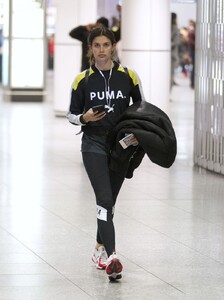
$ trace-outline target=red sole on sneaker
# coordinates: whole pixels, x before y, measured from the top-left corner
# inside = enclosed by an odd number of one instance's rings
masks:
[[[102,270],[104,270],[106,268],[106,264],[97,263],[96,258],[95,260],[92,256],[92,261],[95,265],[97,269]]]
[[[106,266],[104,265],[100,266],[102,265],[96,265],[96,268],[99,270],[105,270]]]
[[[121,271],[122,271],[123,267],[120,261],[118,260],[120,259],[115,258],[114,259],[113,258],[109,264],[108,264],[106,268],[106,272],[109,276],[113,274],[114,276],[112,277],[116,278],[116,275],[120,275]]]

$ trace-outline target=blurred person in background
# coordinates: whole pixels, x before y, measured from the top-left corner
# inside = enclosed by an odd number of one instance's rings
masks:
[[[178,49],[179,55],[179,60],[182,74],[186,77],[190,76],[189,75],[189,71],[191,62],[191,59],[189,55],[188,36],[188,31],[187,27],[182,27],[180,31],[180,41]]]
[[[52,34],[48,39],[48,67],[51,71],[54,67],[54,34]]]
[[[3,31],[1,27],[0,30],[0,84],[2,81],[2,53],[3,39]]]
[[[180,32],[177,25],[177,14],[172,12],[171,15],[171,76],[170,89],[172,89],[173,85],[177,85],[174,78],[175,76],[175,70],[179,65],[179,55],[178,51],[180,40]]]
[[[194,88],[194,75],[195,57],[195,26],[196,24],[194,20],[189,20],[188,35],[188,39],[189,55],[191,59],[192,69],[191,68],[190,81],[190,85],[193,90]]]
[[[87,56],[88,52],[88,36],[92,29],[103,26],[107,28],[109,27],[109,22],[107,18],[103,17],[97,19],[96,23],[90,23],[86,25],[81,25],[77,27],[76,27],[69,32],[70,37],[71,37],[80,41],[81,43],[82,41],[82,52],[81,67],[81,71],[83,71],[89,68],[90,67],[89,62],[89,60]]]

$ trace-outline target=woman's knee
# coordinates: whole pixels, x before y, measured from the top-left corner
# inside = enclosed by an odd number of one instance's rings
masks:
[[[97,206],[97,219],[103,221],[107,221],[105,222],[112,220],[113,212],[114,212],[114,208],[112,207],[106,208],[102,206],[98,205]]]

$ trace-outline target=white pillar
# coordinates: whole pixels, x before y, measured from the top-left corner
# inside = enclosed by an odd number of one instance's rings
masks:
[[[122,64],[131,67],[136,70],[140,77],[142,82],[144,94],[147,101],[152,103],[159,107],[168,113],[170,89],[170,21],[170,0],[122,0]]]
[[[224,39],[223,30],[224,26],[223,9],[223,0],[197,0],[197,7],[196,39],[195,74],[195,104],[194,143],[194,163],[199,166],[214,172],[224,175],[224,92]]]
[[[56,8],[56,19],[55,42],[54,74],[54,111],[57,116],[64,116],[68,110],[70,99],[70,89],[75,76],[80,72],[81,62],[81,44],[78,40],[72,39],[69,35],[69,31],[75,27],[88,24],[96,21],[97,17],[97,0],[54,0],[54,5]]]

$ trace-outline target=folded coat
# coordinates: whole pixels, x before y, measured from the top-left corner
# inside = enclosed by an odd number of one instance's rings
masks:
[[[134,169],[139,166],[145,154],[146,154],[152,162],[162,167],[167,168],[171,167],[175,160],[177,151],[177,142],[174,129],[170,120],[166,113],[156,106],[146,101],[139,101],[131,105],[121,117],[119,121],[108,137],[110,152],[110,168],[116,171],[120,168],[127,168],[127,173],[126,178],[132,178]],[[126,149],[123,149],[119,142],[127,133],[133,133],[138,141],[139,145],[137,146],[131,146]]]

